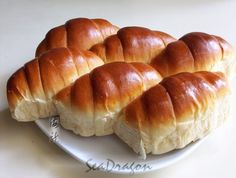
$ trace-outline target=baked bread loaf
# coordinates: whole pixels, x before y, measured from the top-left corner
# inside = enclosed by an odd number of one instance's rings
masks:
[[[56,27],[52,29],[47,33],[45,38],[39,45],[36,51],[36,56],[38,56],[44,52],[51,49],[55,48],[64,47],[71,47],[76,48],[82,50],[88,50],[92,46],[103,41],[105,38],[116,33],[119,28],[113,25],[109,22],[107,20],[101,19],[100,19],[75,18],[77,19],[72,19],[68,21],[63,25]]]
[[[144,159],[148,153],[156,154],[160,154],[168,152],[174,149],[183,148],[188,144],[201,138],[220,125],[228,118],[230,113],[229,110],[230,106],[229,102],[230,92],[226,79],[223,73],[199,72],[194,73],[181,73],[166,78],[157,85],[148,90],[126,107],[125,108],[118,117],[114,125],[114,132],[137,153],[141,154]]]
[[[136,63],[114,62],[96,68],[88,74],[85,75],[76,80],[74,84],[67,87],[59,92],[54,98],[55,104],[60,117],[60,123],[63,127],[83,136],[90,136],[94,135],[98,136],[107,135],[113,133],[112,127],[115,119],[120,110],[145,91],[159,82],[163,78],[151,66],[143,63]]]
[[[7,97],[12,117],[19,121],[32,121],[41,118],[52,116],[56,114],[56,110],[52,102],[52,98],[56,93],[76,80],[80,76],[88,72],[94,68],[103,64],[102,60],[91,52],[87,51],[83,52],[77,49],[71,48],[58,48],[49,51],[43,54],[39,57],[27,63],[10,77],[7,83]]]
[[[186,72],[203,71],[201,70],[210,71],[220,71],[226,74],[227,77],[231,77],[235,71],[236,59],[236,53],[233,47],[227,42],[223,39],[217,36],[211,35],[205,33],[195,32],[187,34],[182,37],[177,41],[175,41],[167,45],[165,49],[151,61],[151,65],[164,77],[182,72]]]
[[[170,42],[176,41],[176,39],[169,35],[163,32],[157,31],[153,31],[149,29],[142,27],[126,27],[119,30],[116,34],[109,37],[102,43],[94,45],[90,50],[96,54],[101,58],[107,63],[115,61],[136,62],[140,62],[149,63],[151,59],[158,55]]]

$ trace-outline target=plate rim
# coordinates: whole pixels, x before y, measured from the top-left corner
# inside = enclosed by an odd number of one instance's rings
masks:
[[[176,151],[182,151],[182,152],[179,156],[172,160],[170,160],[167,162],[165,162],[157,166],[152,167],[152,169],[148,169],[144,171],[135,171],[134,174],[142,174],[148,172],[156,171],[170,166],[183,159],[192,153],[201,145],[203,141],[205,141],[208,136],[208,135],[196,141],[191,143],[184,148],[183,149],[175,150]],[[68,150],[66,146],[59,140],[54,142],[52,142],[64,151],[69,155],[73,157],[74,159],[79,161],[80,162],[85,166],[87,161],[77,156],[72,152]],[[41,121],[47,119],[53,118],[53,115],[52,117],[41,119],[36,120],[35,123],[45,135],[49,138],[50,136],[49,130],[45,127],[43,125]],[[109,171],[109,172],[103,169],[95,170],[97,171],[101,171],[107,173],[111,173],[125,175],[129,175],[131,171],[125,170],[120,171],[116,169]],[[65,130],[67,130],[62,127],[59,128]]]

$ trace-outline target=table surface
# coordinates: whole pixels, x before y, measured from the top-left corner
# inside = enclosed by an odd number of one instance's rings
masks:
[[[202,31],[222,36],[236,47],[236,23],[235,19],[236,13],[236,1],[210,0],[194,0],[190,1],[184,0],[168,1],[162,2],[158,0],[152,1],[148,0],[142,1],[136,0],[102,1],[81,1],[69,0],[65,1],[61,0],[44,1],[28,0],[15,1],[11,0],[0,0],[0,22],[1,26],[0,31],[0,177],[8,178],[29,178],[33,177],[48,178],[56,177],[59,178],[68,178],[111,177],[125,177],[120,175],[111,174],[95,171],[87,173],[85,171],[87,168],[48,140],[48,139],[34,123],[20,123],[12,119],[9,114],[5,92],[6,81],[14,71],[27,61],[33,58],[35,49],[37,45],[42,39],[48,30],[55,26],[62,24],[67,20],[75,17],[104,18],[121,27],[134,25],[143,26],[150,28],[167,32],[178,38],[187,33],[193,31]],[[236,120],[232,119],[212,134],[209,137],[201,146],[188,157],[169,167],[164,169],[140,175],[135,175],[132,177],[161,177],[169,178],[202,177],[228,177],[226,178],[236,177],[235,167],[236,153],[236,136],[235,132],[236,124]]]

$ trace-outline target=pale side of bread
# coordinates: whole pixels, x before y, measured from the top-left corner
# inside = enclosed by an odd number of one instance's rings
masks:
[[[163,78],[149,65],[141,63],[136,63],[114,62],[96,68],[88,74],[85,75],[76,80],[74,84],[62,90],[53,98],[60,117],[60,122],[63,127],[83,136],[90,136],[95,135],[99,136],[106,135],[113,133],[112,127],[117,115],[123,107],[124,107],[137,97],[144,91],[157,84]]]
[[[70,47],[82,50],[87,50],[97,43],[100,43],[109,36],[117,33],[117,32],[119,28],[116,26],[111,24],[111,23],[104,19],[96,19],[80,18],[76,18],[68,21],[63,25],[56,27],[52,29],[48,32],[43,40],[39,45],[37,48],[35,56],[39,56],[43,53],[51,49],[63,47]]]
[[[59,48],[51,50],[45,53],[39,57],[27,63],[10,77],[7,83],[7,95],[9,106],[11,113],[12,117],[19,121],[32,121],[37,119],[57,115],[56,109],[52,101],[52,97],[59,91],[72,83],[78,78],[84,74],[89,72],[96,67],[102,65],[103,61],[98,57],[91,52],[87,51],[82,51],[72,48]]]
[[[161,83],[148,90],[135,100],[123,109],[114,125],[114,132],[137,153],[138,153],[145,159],[147,154],[162,154],[175,149],[179,149],[185,147],[190,143],[202,138],[226,121],[230,116],[230,109],[231,105],[230,98],[230,90],[226,79],[222,73],[200,72],[195,73],[182,73],[165,78]]]

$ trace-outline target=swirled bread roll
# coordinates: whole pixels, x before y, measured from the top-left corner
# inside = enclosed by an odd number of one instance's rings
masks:
[[[201,72],[197,72],[195,73],[180,73],[166,78],[157,85],[144,92],[142,95],[125,107],[114,124],[114,132],[137,153],[141,154],[143,158],[146,158],[146,154],[160,154],[168,152],[175,149],[183,148],[190,143],[203,137],[220,125],[230,116],[230,106],[229,102],[230,92],[227,81],[223,73]]]
[[[72,19],[68,21],[63,25],[54,28],[49,31],[46,35],[44,39],[39,45],[37,48],[36,52],[36,56],[38,56],[44,52],[49,50],[51,49],[63,47],[70,47],[82,50],[87,50],[93,46],[94,45],[101,42],[109,36],[115,34],[119,28],[111,24],[111,23],[104,19],[97,19],[79,18],[75,18],[77,19]]]
[[[55,107],[52,101],[52,97],[59,91],[72,83],[80,76],[88,72],[94,68],[103,64],[102,60],[91,52],[87,51],[81,51],[76,49],[70,48],[58,48],[49,51],[43,54],[39,57],[27,63],[10,77],[7,83],[7,97],[12,117],[19,121],[32,121],[41,118],[52,116],[57,114]]]
[[[85,75],[76,80],[74,84],[62,90],[53,98],[60,117],[60,122],[63,127],[83,136],[90,136],[95,135],[99,136],[106,135],[113,133],[112,127],[117,115],[123,107],[124,107],[146,90],[155,85],[163,78],[149,65],[141,63],[135,63],[116,62],[112,63],[109,63],[96,68],[88,74]]]
[[[163,32],[157,31],[153,31],[149,29],[142,27],[124,27],[117,32],[117,34],[111,36],[104,40],[104,42],[99,44],[94,45],[90,50],[96,54],[101,58],[107,63],[116,61],[135,62],[141,62],[148,63],[156,56],[171,42],[176,41],[172,36]]]
[[[179,73],[180,72],[187,72],[204,71],[202,70],[209,71],[220,71],[226,74],[230,79],[235,72],[236,66],[236,53],[234,48],[230,44],[220,37],[199,32],[193,32],[185,35],[178,40],[168,44],[166,48],[162,51],[160,55],[158,55],[151,61],[151,65],[164,77]]]

